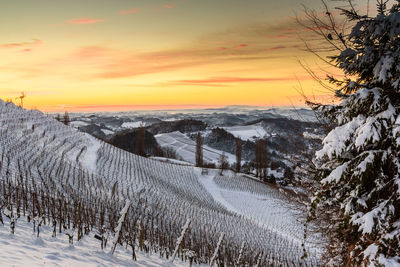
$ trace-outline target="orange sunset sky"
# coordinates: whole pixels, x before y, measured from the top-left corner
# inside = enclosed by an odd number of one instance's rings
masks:
[[[268,106],[291,105],[303,105],[304,101],[297,91],[301,85],[306,94],[327,97],[328,93],[312,80],[299,64],[299,59],[313,67],[317,59],[303,50],[303,43],[299,37],[312,38],[305,29],[296,24],[294,17],[302,13],[302,4],[317,8],[321,6],[318,0],[291,1],[287,0],[274,1],[264,0],[180,0],[172,1],[150,0],[12,0],[2,0],[0,11],[0,98],[20,102],[16,98],[23,90],[26,94],[25,107],[49,111],[86,111],[201,107],[235,105],[264,105]]]

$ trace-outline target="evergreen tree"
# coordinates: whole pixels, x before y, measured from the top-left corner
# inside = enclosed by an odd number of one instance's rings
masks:
[[[345,79],[337,79],[330,75],[327,79],[337,87],[336,94],[341,100],[341,104],[327,105],[309,103],[315,110],[321,112],[337,126],[323,139],[323,148],[316,153],[316,169],[314,175],[321,183],[320,188],[313,199],[310,218],[325,218],[329,220],[325,228],[332,242],[330,246],[331,264],[344,266],[387,265],[400,262],[400,164],[399,160],[400,134],[400,1],[396,1],[391,8],[387,8],[385,1],[377,1],[377,16],[360,15],[354,8],[349,0],[350,9],[338,8],[348,20],[354,23],[349,35],[336,35],[345,48],[328,59],[345,73]],[[329,41],[334,38],[331,33]]]

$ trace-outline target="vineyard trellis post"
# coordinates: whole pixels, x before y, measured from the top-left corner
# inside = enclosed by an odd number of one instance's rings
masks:
[[[181,243],[184,237],[184,236],[190,225],[191,221],[192,220],[188,219],[182,230],[181,235],[178,237],[174,252],[173,253],[172,257],[170,262],[172,263],[174,260],[179,249]]]
[[[245,245],[245,241],[243,241],[240,249],[239,255],[237,260],[237,264],[239,267],[242,260],[243,253]]]
[[[127,213],[129,209],[130,205],[131,202],[127,199],[124,207],[121,211],[120,214],[121,216],[118,222],[117,228],[116,229],[116,233],[114,237],[112,248],[112,254],[114,254],[115,249],[120,237],[120,233]]]
[[[218,255],[218,252],[222,243],[225,233],[223,231],[220,236],[218,241],[217,246],[212,257],[210,261],[210,265],[208,266],[212,267]]]

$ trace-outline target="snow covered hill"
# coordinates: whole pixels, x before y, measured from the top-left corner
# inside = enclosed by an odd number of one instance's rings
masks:
[[[191,139],[184,134],[176,131],[177,132],[165,133],[156,135],[155,137],[158,143],[162,147],[167,147],[171,148],[175,151],[177,155],[185,161],[194,164],[195,162],[196,142]],[[218,164],[218,161],[220,157],[224,152],[216,149],[211,148],[205,144],[203,147],[203,157],[206,162]],[[235,163],[236,161],[235,155],[225,152],[228,161],[231,164]]]
[[[304,216],[292,211],[292,207],[302,210],[302,206],[291,200],[279,190],[240,176],[227,173],[222,177],[211,171],[206,172],[194,167],[166,163],[137,156],[112,146],[54,120],[37,111],[26,111],[12,104],[0,101],[0,202],[0,210],[9,209],[15,213],[24,213],[45,218],[63,231],[75,230],[77,234],[74,238],[90,243],[93,232],[103,228],[113,236],[120,217],[119,213],[127,199],[131,204],[122,226],[117,248],[128,247],[128,251],[134,248],[142,253],[151,253],[170,258],[186,220],[191,219],[190,227],[178,250],[178,255],[184,255],[184,249],[194,250],[197,255],[196,262],[209,263],[216,249],[221,233],[225,233],[217,259],[219,263],[231,264],[239,259],[242,264],[266,266],[306,264],[310,266],[318,265],[321,251],[315,237],[308,238],[304,244],[308,257],[302,260],[305,251],[301,248]],[[11,249],[10,257],[18,263],[22,254]],[[15,230],[17,240],[19,228],[18,223]],[[64,251],[59,251],[58,257],[64,257]],[[92,250],[86,254],[96,255]],[[39,259],[44,257],[39,250]],[[50,247],[51,242],[43,241]]]
[[[250,125],[236,126],[226,127],[222,127],[228,132],[229,132],[234,135],[234,136],[243,140],[249,140],[253,141],[259,139],[269,136],[268,134],[262,126],[260,122],[256,124]]]

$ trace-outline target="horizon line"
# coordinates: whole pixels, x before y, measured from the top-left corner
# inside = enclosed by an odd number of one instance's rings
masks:
[[[192,104],[187,104],[183,105],[94,105],[72,106],[68,105],[50,106],[43,106],[42,108],[32,107],[28,109],[36,109],[41,111],[45,113],[61,113],[65,112],[74,113],[91,113],[108,112],[112,113],[119,112],[150,111],[174,111],[205,110],[233,108],[265,109],[280,108],[307,108],[307,105],[289,105],[285,104],[269,105],[225,105],[214,105]]]

